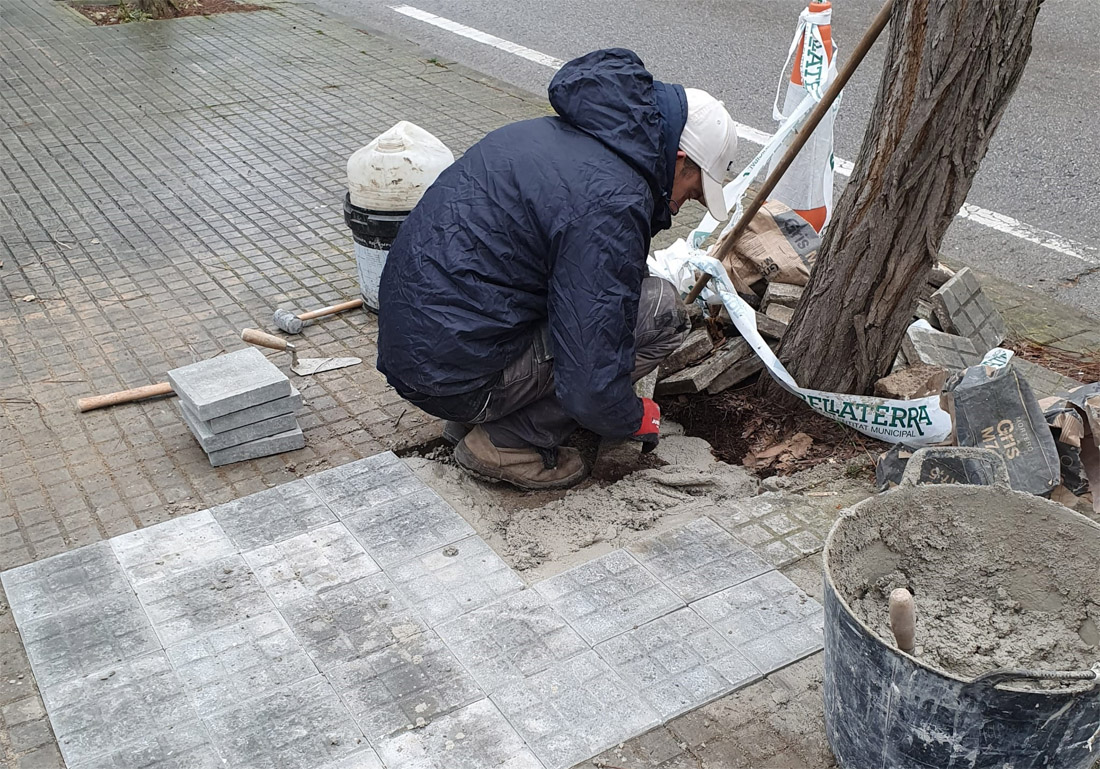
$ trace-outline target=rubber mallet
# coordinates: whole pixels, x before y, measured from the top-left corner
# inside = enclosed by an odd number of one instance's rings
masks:
[[[296,315],[292,311],[280,308],[276,310],[273,316],[273,322],[276,327],[289,334],[298,334],[302,330],[304,322],[321,317],[338,313],[346,310],[355,309],[363,306],[364,300],[361,298]]]

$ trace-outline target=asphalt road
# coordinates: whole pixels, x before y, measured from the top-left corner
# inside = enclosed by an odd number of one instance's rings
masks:
[[[1023,285],[1035,287],[1100,318],[1100,134],[1089,127],[1100,106],[1094,84],[1100,73],[1100,55],[1093,42],[1096,28],[1095,11],[1082,0],[1047,1],[1040,13],[1028,67],[972,187],[967,203],[1070,240],[1071,256],[971,221],[955,220],[941,249],[946,256]],[[803,3],[798,0],[686,0],[542,0],[538,2],[505,2],[501,0],[409,0],[406,4],[563,60],[599,47],[622,46],[636,50],[657,78],[706,89],[725,101],[736,121],[770,133],[776,128],[770,114],[776,83]],[[401,0],[319,0],[319,6],[420,45],[428,56],[451,60],[543,96],[553,69],[393,11]],[[855,160],[880,74],[888,29],[846,88],[837,130],[836,151],[839,158]],[[833,29],[842,64],[880,7],[876,0],[849,0],[834,8]],[[759,148],[742,140],[745,161]]]

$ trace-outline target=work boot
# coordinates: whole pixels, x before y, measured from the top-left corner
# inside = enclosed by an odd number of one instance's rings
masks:
[[[462,423],[445,419],[442,436],[452,446],[456,446],[468,433],[473,426]]]
[[[503,481],[525,490],[547,490],[569,488],[583,480],[587,472],[579,453],[576,449],[564,447],[553,449],[521,448],[499,448],[493,444],[484,428],[478,424],[456,445],[454,453],[456,462],[469,472],[486,479]]]

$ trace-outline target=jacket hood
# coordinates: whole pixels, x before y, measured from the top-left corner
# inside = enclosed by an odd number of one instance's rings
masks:
[[[618,48],[595,51],[566,63],[553,78],[548,89],[550,103],[563,120],[597,139],[624,159],[645,178],[656,200],[651,224],[654,232],[671,226],[671,214],[668,206],[680,136],[686,122],[687,106],[686,95],[682,86],[655,81],[634,51]]]

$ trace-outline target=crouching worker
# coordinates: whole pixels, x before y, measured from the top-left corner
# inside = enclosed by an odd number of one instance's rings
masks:
[[[442,173],[400,228],[381,277],[378,368],[402,397],[428,413],[448,421],[445,433],[456,441],[455,461],[471,473],[531,490],[565,488],[582,481],[587,471],[577,450],[561,445],[579,424],[602,436],[656,441],[661,420],[657,403],[636,397],[631,384],[648,373],[681,344],[688,329],[685,307],[673,285],[646,274],[651,235],[666,228],[687,199],[703,202],[719,221],[727,215],[721,187],[734,164],[736,127],[722,104],[704,92],[655,81],[632,51],[613,49],[594,52],[566,64],[549,84],[549,99],[558,116],[519,122],[491,132]]]

